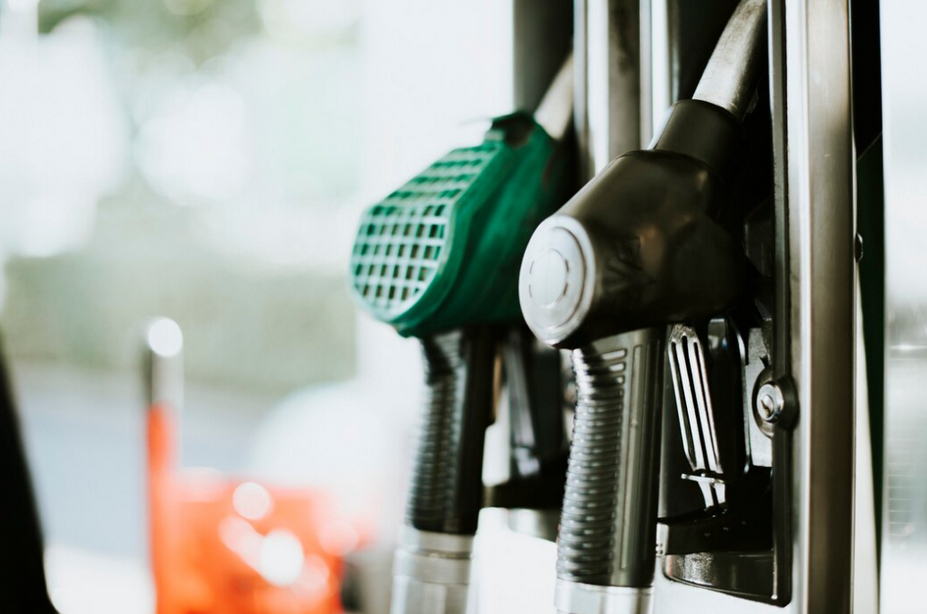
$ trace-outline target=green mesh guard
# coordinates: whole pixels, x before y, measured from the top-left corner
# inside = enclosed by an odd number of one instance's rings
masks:
[[[437,272],[453,208],[477,179],[482,170],[503,145],[497,142],[487,142],[480,146],[454,150],[365,213],[353,250],[352,265],[356,293],[371,307],[384,314],[400,313],[420,297]]]
[[[445,330],[472,322],[519,317],[517,294],[518,265],[528,239],[535,226],[562,203],[562,193],[554,189],[560,174],[549,168],[555,144],[527,115],[519,114],[497,119],[481,145],[453,150],[396,191],[363,213],[351,258],[352,288],[357,301],[377,318],[394,326],[404,335],[418,335]]]

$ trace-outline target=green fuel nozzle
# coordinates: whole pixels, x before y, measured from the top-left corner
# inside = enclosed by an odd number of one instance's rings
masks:
[[[456,328],[470,323],[504,321],[520,318],[517,294],[517,278],[522,254],[533,229],[563,203],[563,164],[556,158],[557,142],[527,114],[519,113],[495,119],[481,144],[453,150],[364,213],[351,256],[352,289],[359,304],[383,322],[391,324],[404,336],[417,336]]]
[[[567,159],[560,144],[572,114],[572,62],[568,59],[535,115],[517,113],[496,118],[480,144],[451,151],[363,214],[350,259],[352,292],[360,306],[404,336],[421,338],[427,391],[425,410],[407,503],[405,526],[395,555],[392,614],[465,614],[471,547],[483,501],[482,464],[485,431],[493,419],[495,365],[501,326],[524,326],[518,302],[518,272],[525,247],[536,226],[564,202],[568,185]]]

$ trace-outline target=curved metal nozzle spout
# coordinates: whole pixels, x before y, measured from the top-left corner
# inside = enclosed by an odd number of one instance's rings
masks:
[[[767,0],[741,0],[727,24],[707,64],[693,97],[723,108],[742,121],[749,110],[754,95],[762,57],[762,44],[765,39],[767,18]]]

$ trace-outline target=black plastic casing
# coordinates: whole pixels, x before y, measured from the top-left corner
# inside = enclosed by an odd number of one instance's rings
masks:
[[[523,314],[532,331],[543,341],[558,348],[577,348],[597,339],[624,332],[709,316],[733,306],[742,295],[747,262],[738,235],[740,207],[729,198],[729,185],[742,150],[739,123],[729,112],[709,103],[689,99],[675,104],[661,133],[649,150],[632,152],[617,158],[555,214],[537,229],[527,249],[521,272],[520,297]],[[549,271],[552,252],[558,271]]]

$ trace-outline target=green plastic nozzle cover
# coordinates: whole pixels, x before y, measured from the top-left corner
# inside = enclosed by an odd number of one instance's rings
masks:
[[[350,267],[353,294],[360,305],[380,320],[394,326],[401,335],[418,337],[478,322],[493,322],[521,318],[518,297],[518,275],[523,252],[536,226],[563,204],[566,172],[563,156],[558,155],[558,145],[528,114],[518,113],[495,119],[482,144],[451,151],[363,214],[352,252]]]

